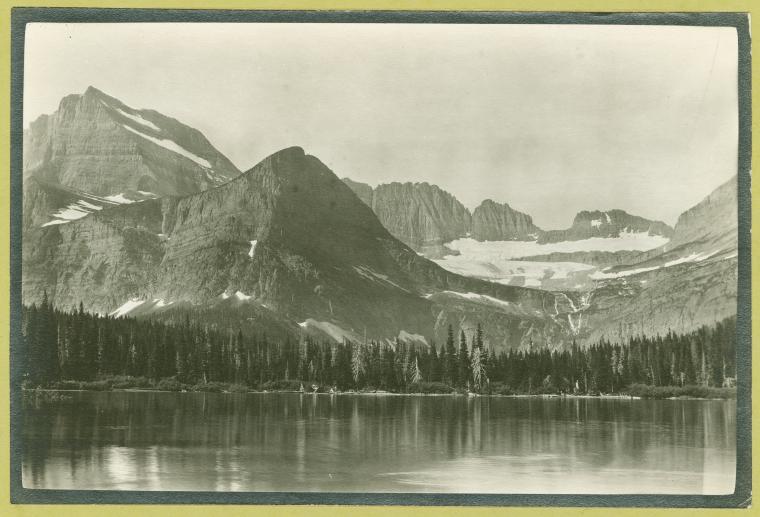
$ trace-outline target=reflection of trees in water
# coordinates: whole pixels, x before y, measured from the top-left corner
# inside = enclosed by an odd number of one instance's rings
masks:
[[[25,395],[23,406],[23,417],[22,424],[23,436],[27,435],[29,429],[34,430],[34,444],[30,447],[25,441],[23,445],[23,461],[25,477],[30,477],[32,482],[35,486],[40,484],[44,479],[45,470],[52,446],[55,420],[48,417],[34,418],[40,414],[42,403],[36,398],[29,400],[33,395]]]
[[[223,394],[201,393],[106,392],[73,394],[73,401],[37,404],[27,403],[24,408],[24,473],[36,486],[44,485],[44,475],[51,458],[66,459],[71,476],[100,471],[129,483],[135,473],[124,474],[114,462],[132,462],[131,470],[161,480],[161,476],[183,469],[189,477],[209,470],[221,478],[217,484],[222,490],[240,488],[277,489],[272,468],[287,468],[289,483],[309,483],[310,472],[331,472],[335,464],[348,466],[359,484],[378,465],[429,465],[436,461],[466,457],[549,457],[551,461],[573,466],[573,457],[590,467],[667,466],[675,470],[700,468],[707,460],[693,453],[700,448],[734,449],[735,409],[731,403],[706,401],[504,398],[473,397],[339,396],[300,394]],[[124,457],[114,455],[114,448],[127,448]]]

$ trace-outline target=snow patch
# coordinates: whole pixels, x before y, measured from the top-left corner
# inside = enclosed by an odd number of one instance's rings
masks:
[[[131,114],[122,110],[118,107],[112,106],[103,100],[99,101],[105,106],[114,110],[123,116],[137,123],[156,131],[160,131],[160,128],[151,122],[145,119],[141,116],[137,114]]]
[[[208,161],[198,156],[182,147],[173,141],[168,139],[156,138],[140,132],[128,126],[123,125],[121,126],[135,134],[159,146],[176,153],[189,159],[201,166],[210,170],[211,165]]]
[[[154,299],[156,309],[157,308],[159,308],[171,305],[175,302],[172,301],[167,303],[164,299]]]
[[[593,219],[590,224],[593,227],[599,228],[601,226],[602,222],[602,221],[598,219]]]
[[[127,118],[143,126],[151,129],[155,131],[160,132],[161,130],[158,126],[139,115],[133,114],[128,113],[118,108],[114,108],[118,113]]]
[[[234,294],[234,296],[238,299],[242,301],[248,300],[252,298],[252,296],[247,295],[240,291],[236,291]]]
[[[103,199],[117,203],[122,204],[130,204],[136,202],[133,200],[131,200],[125,197],[123,193],[107,196]]]
[[[322,321],[318,321],[310,318],[298,324],[303,328],[313,327],[323,332],[339,343],[345,339],[350,340],[357,340],[353,333],[342,328],[330,322]]]
[[[225,182],[225,179],[217,176],[212,169],[206,169],[205,174],[206,178],[210,181],[217,184],[221,184]]]
[[[53,220],[49,222],[42,225],[40,226],[44,227],[54,225],[66,224],[70,222],[69,220],[64,220],[60,219],[58,220]]]
[[[607,273],[600,271],[591,274],[590,278],[596,280],[618,278],[630,276],[686,263],[697,263],[705,260],[719,252],[716,250],[711,252],[695,253],[669,261],[661,265],[624,270],[612,273]]]
[[[388,276],[375,272],[369,268],[365,266],[353,266],[353,269],[360,275],[374,282],[379,283],[383,283],[392,286],[408,293],[410,293],[410,291],[400,286],[394,282],[389,279]]]
[[[465,293],[453,291],[443,291],[444,294],[452,295],[458,297],[463,298],[479,303],[483,303],[495,305],[499,305],[504,307],[508,307],[512,308],[513,304],[507,301],[502,300],[488,295],[484,295],[476,293],[470,292]]]
[[[220,293],[219,297],[225,300],[229,298],[231,296],[225,292],[227,291]]]
[[[52,216],[62,219],[69,220],[76,220],[86,216],[91,212],[82,209],[73,204],[65,208],[61,209],[56,213]]]
[[[79,209],[74,205],[69,205],[68,207],[60,210],[52,216],[67,220],[76,220],[84,217],[91,212]]]
[[[581,240],[539,244],[535,241],[488,241],[482,242],[469,238],[462,238],[445,244],[446,247],[459,252],[461,256],[465,256],[478,260],[494,257],[502,259],[512,259],[559,252],[567,253],[589,251],[647,251],[666,244],[670,239],[657,235],[650,235],[646,232],[621,232],[620,237],[595,237]]]
[[[596,270],[595,266],[581,263],[568,262],[525,261],[504,259],[497,254],[490,256],[486,255],[475,258],[470,255],[449,256],[434,261],[443,268],[458,274],[496,282],[509,285],[519,285],[528,287],[565,288],[576,285],[584,285],[584,277]]]
[[[429,345],[425,337],[419,334],[410,333],[404,330],[401,330],[398,337],[400,341],[411,342],[419,342]]]
[[[539,244],[535,241],[488,241],[482,242],[469,238],[458,239],[448,243],[444,246],[459,253],[432,260],[440,266],[449,271],[459,274],[505,284],[546,289],[572,289],[589,287],[593,280],[590,275],[598,270],[595,266],[581,263],[567,262],[519,261],[515,259],[559,252],[567,253],[593,251],[606,251],[611,252],[627,250],[644,251],[656,248],[668,242],[667,238],[642,232],[632,232],[624,231],[617,237],[597,237],[576,241],[565,241],[554,243]]]
[[[249,249],[248,256],[253,259],[255,250],[257,244],[257,240],[251,240],[250,242],[251,246],[250,251]]]
[[[655,266],[653,267],[638,268],[629,270],[621,271],[614,273],[605,273],[601,271],[596,272],[590,275],[590,278],[597,280],[619,278],[638,274],[656,270],[664,266]]]
[[[103,207],[89,203],[84,200],[80,200],[75,203],[85,208],[93,210],[98,210],[98,211],[103,209]]]
[[[124,316],[135,309],[141,305],[145,303],[145,300],[141,300],[134,298],[129,300],[117,309],[108,315],[118,318]]]
[[[686,257],[683,257],[667,262],[664,267],[667,267],[683,263],[694,262],[700,262],[705,260],[718,253],[720,250],[715,250],[711,252],[694,253]]]
[[[59,211],[53,214],[52,217],[57,218],[42,225],[43,227],[51,225],[61,224],[82,218],[90,214],[94,211],[102,210],[102,206],[95,205],[84,200],[79,200],[63,208],[59,209]]]

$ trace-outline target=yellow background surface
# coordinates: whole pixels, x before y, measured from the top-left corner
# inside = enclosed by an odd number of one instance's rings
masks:
[[[391,0],[271,0],[259,1],[225,0],[0,0],[0,156],[0,172],[3,181],[0,196],[2,238],[0,242],[0,261],[3,273],[0,278],[0,318],[7,322],[0,329],[0,416],[4,424],[0,427],[0,516],[25,516],[52,515],[65,517],[94,516],[120,517],[125,515],[184,517],[223,515],[338,517],[349,515],[447,517],[459,516],[514,515],[533,517],[548,517],[561,514],[595,517],[644,515],[648,516],[679,515],[760,515],[758,508],[728,510],[722,509],[581,508],[455,507],[250,506],[122,505],[97,506],[91,505],[11,505],[9,493],[9,355],[9,283],[10,132],[10,16],[12,7],[78,7],[211,9],[340,10],[421,10],[601,12],[750,12],[750,34],[760,34],[760,0],[727,1],[715,0],[508,0],[426,0],[411,1]],[[753,90],[752,113],[758,112],[758,47],[752,42],[752,78]],[[758,270],[757,261],[753,259],[753,306],[760,306],[757,286]],[[753,414],[760,414],[759,382],[753,384]],[[760,450],[759,434],[756,425],[753,431],[753,451]],[[758,493],[760,470],[754,468],[753,493]],[[755,351],[752,370],[760,372],[760,352]],[[760,133],[760,126],[754,118],[751,126],[753,135]],[[752,335],[760,334],[759,322],[752,320]],[[753,136],[753,164],[757,155],[758,144]],[[756,247],[759,239],[756,231],[752,238],[752,248]],[[752,225],[756,223],[758,210],[753,206]],[[752,198],[760,190],[753,183]]]

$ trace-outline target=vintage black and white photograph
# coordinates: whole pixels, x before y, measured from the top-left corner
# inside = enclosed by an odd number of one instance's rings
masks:
[[[44,23],[26,24],[23,55],[23,188],[19,370],[19,458],[23,488],[61,490],[438,494],[603,494],[734,495],[737,477],[737,382],[737,321],[740,169],[739,46],[736,27],[656,24],[454,23]]]

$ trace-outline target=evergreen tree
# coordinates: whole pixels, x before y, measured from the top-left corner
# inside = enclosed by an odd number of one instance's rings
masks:
[[[466,337],[464,331],[460,329],[460,335],[458,357],[458,377],[459,385],[464,386],[469,385],[470,381],[470,372],[471,368],[467,345]]]
[[[357,388],[360,387],[360,381],[363,380],[363,376],[366,370],[364,359],[364,347],[360,344],[358,344],[354,347],[351,365],[352,374],[354,382]]]
[[[721,386],[735,382],[736,318],[683,335],[672,333],[659,337],[635,336],[622,345],[602,340],[582,348],[575,343],[566,350],[529,349],[496,351],[479,345],[483,338],[476,330],[469,354],[464,333],[460,330],[459,351],[454,348],[453,328],[449,325],[446,345],[439,351],[433,342],[428,348],[416,347],[397,340],[393,346],[379,341],[363,344],[318,342],[310,338],[297,342],[270,342],[265,335],[250,335],[208,324],[200,325],[183,316],[170,323],[144,319],[103,317],[85,313],[82,306],[69,311],[59,311],[43,296],[42,304],[22,308],[24,378],[34,385],[43,385],[58,379],[84,381],[116,375],[148,377],[154,380],[173,377],[184,383],[222,382],[262,386],[267,382],[291,378],[344,389],[369,386],[394,391],[406,389],[410,383],[443,382],[456,388],[470,384],[477,390],[487,389],[488,382],[504,384],[519,392],[617,392],[632,384]],[[302,371],[298,372],[301,357],[307,360]]]
[[[476,327],[475,342],[474,347],[478,349],[482,352],[484,348],[483,337],[483,332],[482,327],[480,322],[478,322]]]
[[[417,384],[421,382],[423,378],[419,367],[419,363],[418,358],[415,358],[411,381],[413,384]]]
[[[483,365],[481,361],[481,350],[479,347],[475,346],[472,352],[471,361],[472,379],[473,377],[474,388],[479,391],[480,391],[485,380],[485,371]]]
[[[447,337],[444,355],[444,371],[445,369],[444,381],[452,385],[458,385],[458,378],[457,357],[454,340],[454,334],[452,325],[449,323],[447,331]]]

